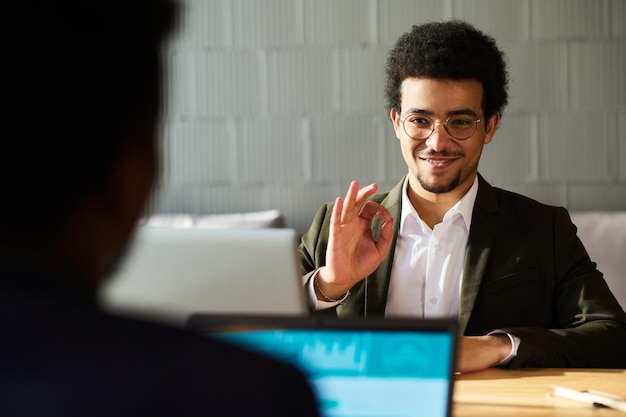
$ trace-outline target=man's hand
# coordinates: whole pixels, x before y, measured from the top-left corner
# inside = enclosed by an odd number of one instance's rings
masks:
[[[377,185],[373,183],[361,189],[358,182],[353,180],[344,199],[337,198],[332,212],[326,256],[326,265],[320,269],[316,278],[325,295],[332,298],[340,298],[355,284],[363,279],[373,272],[387,255],[390,247],[393,235],[392,218],[386,208],[374,202],[366,200],[377,191]],[[378,239],[374,240],[371,229],[372,221],[376,216],[383,222]]]
[[[460,339],[456,370],[461,373],[477,371],[488,368],[497,364],[506,358],[510,353],[512,348],[510,338],[505,334],[493,334],[495,335],[477,336],[462,336]]]

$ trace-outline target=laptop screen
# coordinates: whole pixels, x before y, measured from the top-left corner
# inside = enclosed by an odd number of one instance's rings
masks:
[[[378,320],[369,318],[356,320],[303,318],[281,318],[273,320],[258,318],[210,328],[205,325],[203,333],[274,357],[297,366],[306,374],[318,398],[322,415],[326,417],[387,417],[400,417],[419,416],[442,417],[451,415],[451,399],[453,380],[453,365],[456,340],[454,324],[444,321],[425,321],[394,319]],[[200,319],[196,318],[192,327],[198,329]]]

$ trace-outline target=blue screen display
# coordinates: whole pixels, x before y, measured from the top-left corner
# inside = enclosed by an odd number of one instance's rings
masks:
[[[418,416],[443,417],[447,415],[453,343],[451,335],[444,332],[417,332],[388,330],[276,329],[225,333],[217,335],[221,339],[268,355],[297,366],[306,374],[318,397],[321,412],[326,417],[401,417]]]

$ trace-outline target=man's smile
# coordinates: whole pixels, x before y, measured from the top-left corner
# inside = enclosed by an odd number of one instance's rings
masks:
[[[451,154],[433,155],[420,155],[416,155],[418,159],[425,162],[434,168],[444,168],[452,164],[459,159],[460,159],[461,155],[455,154],[449,155]]]

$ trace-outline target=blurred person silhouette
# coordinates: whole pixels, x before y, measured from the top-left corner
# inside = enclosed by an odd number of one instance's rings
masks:
[[[318,416],[316,400],[303,375],[294,368],[265,357],[180,330],[138,320],[107,315],[98,308],[95,296],[99,284],[112,272],[123,255],[158,173],[157,130],[160,112],[162,82],[161,45],[175,27],[178,5],[168,0],[47,1],[41,0],[14,0],[1,4],[0,123],[3,144],[0,165],[3,196],[0,229],[0,319],[3,329],[0,358],[0,416],[135,416],[139,415]]]

